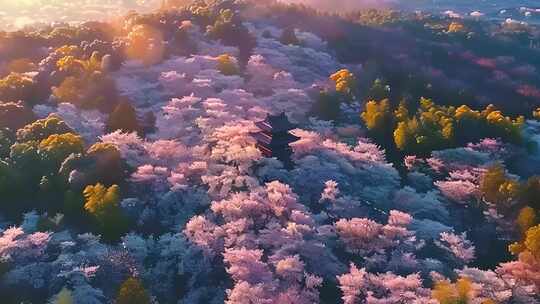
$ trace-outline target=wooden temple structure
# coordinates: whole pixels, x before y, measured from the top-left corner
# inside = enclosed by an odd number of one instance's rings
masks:
[[[261,131],[250,134],[257,140],[257,148],[262,152],[263,156],[270,158],[274,157],[281,161],[287,169],[291,169],[294,164],[292,161],[291,156],[293,152],[289,144],[300,139],[289,132],[297,127],[289,121],[284,112],[278,115],[274,115],[268,114],[265,120],[254,123]]]

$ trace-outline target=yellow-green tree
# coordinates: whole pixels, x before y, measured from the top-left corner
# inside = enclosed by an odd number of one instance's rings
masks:
[[[525,236],[525,242],[524,240],[525,249],[532,254],[535,258],[540,259],[540,225],[538,225],[528,229]]]
[[[0,100],[4,102],[15,102],[22,101],[31,102],[34,94],[34,83],[32,80],[32,78],[23,74],[15,73],[10,73],[9,75],[1,79],[0,80]]]
[[[68,289],[64,287],[54,298],[50,303],[51,304],[73,304],[74,302],[73,295],[72,297],[72,292]]]
[[[538,223],[538,221],[536,213],[534,209],[528,206],[524,207],[520,210],[517,218],[516,221],[522,232],[526,232],[527,230],[533,226]]]
[[[394,113],[394,120],[398,123],[393,136],[398,149],[408,153],[421,154],[429,154],[431,151],[453,147],[487,138],[500,138],[505,141],[518,144],[522,142],[522,129],[524,122],[524,117],[518,117],[513,119],[504,115],[492,106],[488,106],[482,111],[475,111],[466,106],[461,106],[457,108],[450,106],[438,106],[431,99],[421,98],[419,110],[411,118],[404,104],[400,105]]]
[[[118,292],[116,299],[116,304],[150,304],[150,297],[148,293],[139,279],[134,277],[130,277],[122,284]]]
[[[465,304],[469,303],[470,299],[470,294],[472,290],[472,285],[471,281],[465,278],[459,278],[456,283],[452,283],[447,281],[442,281],[436,282],[432,292],[432,297],[437,300],[441,304]]]
[[[229,76],[234,75],[238,75],[239,73],[239,69],[238,64],[235,58],[234,58],[228,54],[223,54],[217,57],[217,69],[223,74]]]
[[[364,112],[361,115],[361,117],[367,127],[375,137],[381,138],[387,134],[393,127],[393,123],[392,112],[390,108],[390,104],[388,99],[385,99],[379,102],[374,101],[370,101],[366,103]]]
[[[122,214],[119,203],[120,203],[120,189],[116,184],[108,188],[98,182],[98,184],[88,186],[84,189],[83,193],[86,200],[84,206],[85,210],[91,214],[95,218],[98,225],[103,236],[106,240],[115,240],[124,232],[127,227],[127,223],[126,220]]]
[[[348,96],[354,97],[357,86],[357,80],[353,73],[346,69],[342,69],[335,73],[330,76],[330,78],[335,84],[335,90],[339,93]]]
[[[76,57],[72,55],[68,55],[63,57],[58,60],[56,64],[59,71],[67,72],[72,75],[85,76],[92,74],[92,73],[101,71],[101,57],[98,52],[94,52],[89,59],[83,60]]]
[[[400,150],[405,151],[410,150],[411,152],[415,151],[414,146],[418,143],[415,135],[418,131],[419,127],[418,121],[415,116],[411,119],[408,119],[404,121],[399,122],[393,134],[396,147]]]
[[[451,22],[448,27],[447,33],[455,33],[464,32],[465,30],[465,26],[462,24],[458,22]]]
[[[44,160],[51,161],[56,164],[60,163],[68,156],[73,153],[75,154],[82,153],[84,148],[84,143],[81,137],[73,133],[65,133],[63,134],[55,134],[51,135],[47,138],[41,141],[39,145],[39,153]]]
[[[66,55],[60,58],[56,63],[57,69],[63,72],[66,76],[60,84],[52,89],[53,95],[58,102],[71,103],[79,107],[88,109],[101,108],[107,99],[111,99],[116,94],[114,83],[108,78],[106,73],[102,69],[102,55],[95,51],[88,59],[82,59],[76,56],[68,47],[65,51]]]
[[[520,183],[507,177],[505,168],[499,163],[488,168],[486,172],[482,176],[480,182],[480,189],[485,199],[490,202],[496,204],[498,208],[506,209],[512,205],[519,196],[522,189]]]
[[[27,125],[21,129],[17,131],[17,142],[37,141],[41,141],[45,139],[54,134],[58,134],[71,133],[73,132],[66,123],[57,116],[51,115],[45,119],[41,119]]]

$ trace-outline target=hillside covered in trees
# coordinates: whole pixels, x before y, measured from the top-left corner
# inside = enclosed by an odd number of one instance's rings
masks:
[[[150,14],[132,12],[106,22],[90,21],[78,24],[56,23],[0,33],[0,302],[4,303],[229,304],[467,304],[540,303],[540,27],[516,21],[493,22],[467,18],[371,9],[333,14],[306,6],[259,0],[168,1]]]

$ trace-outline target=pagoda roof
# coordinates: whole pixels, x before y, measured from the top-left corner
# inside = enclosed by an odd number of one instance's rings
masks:
[[[264,121],[260,121],[255,123],[256,126],[262,130],[268,132],[285,132],[296,128],[296,125],[292,124],[288,119],[284,112],[278,115],[274,115],[268,114]]]
[[[272,141],[272,136],[264,132],[259,132],[255,133],[250,134],[259,142],[269,145]]]

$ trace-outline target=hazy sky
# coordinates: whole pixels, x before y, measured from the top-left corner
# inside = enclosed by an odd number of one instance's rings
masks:
[[[131,9],[141,10],[147,10],[157,7],[161,1],[159,0],[0,0],[0,27],[7,29],[15,29],[34,22],[66,21],[67,22],[89,20],[103,20],[119,14],[122,14]]]
[[[133,9],[141,11],[147,11],[159,6],[162,0],[0,0],[0,29],[12,30],[34,22],[46,22],[57,21],[74,22],[88,20],[104,20],[120,14],[124,14],[129,10]],[[496,17],[500,9],[517,8],[524,6],[534,6],[539,5],[540,0],[420,0],[281,0],[290,3],[308,3],[322,9],[333,11],[342,11],[356,9],[364,7],[383,6],[395,4],[408,9],[423,9],[440,13],[446,10],[455,10],[462,14],[467,14],[474,10],[480,10]],[[540,13],[535,13],[531,16],[526,18],[519,12],[515,15],[501,17],[522,18],[527,21],[533,22],[535,18],[540,18]]]
[[[345,11],[350,10],[357,9],[365,7],[378,7],[385,6],[392,3],[395,3],[399,0],[329,0],[282,0],[283,2],[296,3],[307,3],[322,9],[329,10]]]

